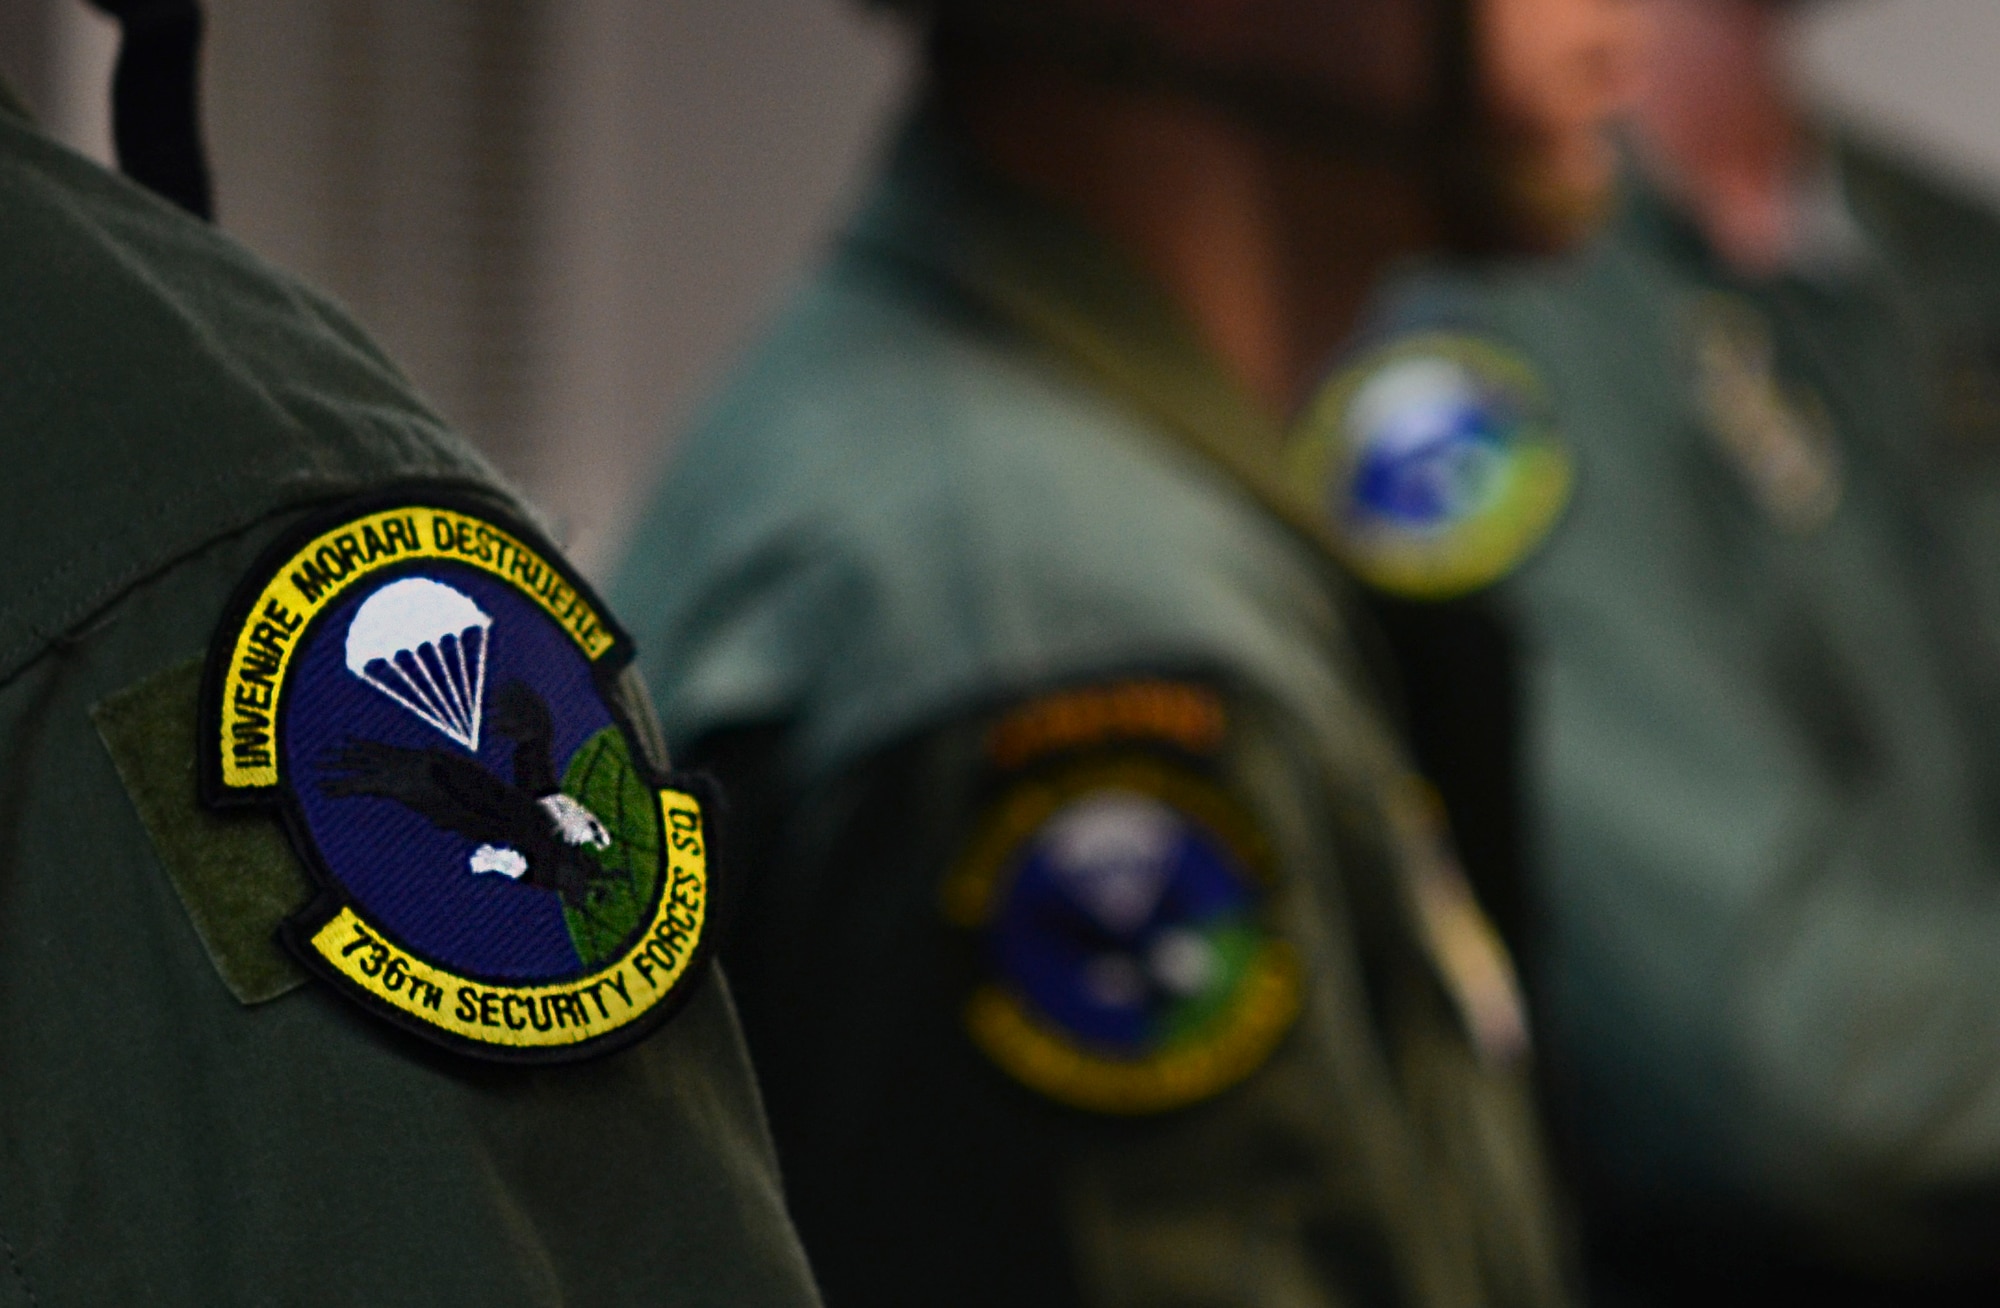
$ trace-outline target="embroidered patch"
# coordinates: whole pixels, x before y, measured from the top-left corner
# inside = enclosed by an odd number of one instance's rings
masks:
[[[976,989],[965,1014],[972,1038],[1002,1069],[1032,1089],[1075,1107],[1110,1113],[1151,1113],[1196,1104],[1246,1077],[1265,1061],[1296,1018],[1303,988],[1296,956],[1267,928],[1270,856],[1254,824],[1223,792],[1186,767],[1136,753],[1083,760],[1019,781],[998,800],[945,888],[947,916],[983,935],[991,978]]]
[[[989,758],[1002,769],[1012,769],[1047,754],[1122,740],[1153,740],[1199,756],[1214,751],[1224,738],[1226,720],[1221,698],[1204,686],[1165,680],[1133,680],[1051,694],[1021,707],[998,722],[987,736]]]
[[[275,804],[320,892],[279,934],[311,971],[372,1011],[458,1051],[508,1061],[564,1061],[603,1052],[633,1041],[675,1008],[704,950],[711,891],[703,805],[685,787],[656,780],[612,689],[630,646],[594,597],[532,530],[479,501],[431,488],[343,507],[279,543],[244,582],[209,652],[203,703],[203,794],[210,805]]]
[[[1475,590],[1506,576],[1546,537],[1566,504],[1574,477],[1568,453],[1556,437],[1548,400],[1535,372],[1520,358],[1474,337],[1439,333],[1410,338],[1367,356],[1341,374],[1309,409],[1292,452],[1292,474],[1304,490],[1318,499],[1346,563],[1361,579],[1387,592],[1420,599],[1445,599]]]

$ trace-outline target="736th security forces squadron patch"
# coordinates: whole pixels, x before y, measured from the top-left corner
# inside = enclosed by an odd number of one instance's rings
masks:
[[[675,1007],[703,952],[711,892],[703,806],[685,788],[656,782],[610,690],[630,647],[598,602],[533,531],[484,501],[428,487],[342,507],[280,542],[242,585],[209,653],[203,704],[203,796],[212,805],[276,804],[321,893],[280,932],[307,967],[374,1012],[459,1051],[506,1061],[563,1061],[610,1050],[639,1037]]]
[[[1307,412],[1292,452],[1292,477],[1321,506],[1343,559],[1359,578],[1382,590],[1412,599],[1443,600],[1476,590],[1506,576],[1547,535],[1567,501],[1573,476],[1567,452],[1557,439],[1546,396],[1534,371],[1521,359],[1476,337],[1429,332],[1372,352],[1341,373]]]
[[[1194,1104],[1245,1078],[1268,1058],[1298,1013],[1302,986],[1294,954],[1269,926],[1270,858],[1257,826],[1199,764],[1219,743],[1224,728],[1222,702],[1204,687],[1180,682],[1125,682],[1064,692],[1029,704],[998,724],[988,751],[1006,779],[945,889],[947,916],[981,935],[989,979],[973,993],[965,1017],[973,1041],[1008,1074],[1045,1095],[1075,1107],[1109,1113],[1153,1113]]]

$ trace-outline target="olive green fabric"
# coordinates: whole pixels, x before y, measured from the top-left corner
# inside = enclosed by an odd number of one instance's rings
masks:
[[[1525,647],[1533,879],[1542,932],[1534,968],[1540,1026],[1606,1255],[1633,1259],[1641,1279],[1715,1270],[1701,1298],[1820,1286],[1861,1295],[1864,1273],[1889,1278],[1886,1301],[1911,1302],[1924,1281],[2000,1274],[2000,899],[1996,588],[2000,430],[1990,398],[2000,392],[2000,221],[1941,186],[1863,147],[1842,145],[1827,232],[1786,273],[1758,281],[1731,274],[1666,202],[1635,179],[1619,224],[1584,259],[1560,272],[1416,287],[1390,315],[1394,332],[1477,326],[1538,362],[1581,470],[1569,515],[1540,553],[1497,591]],[[1782,439],[1780,415],[1830,435],[1840,499],[1822,522],[1791,516],[1729,448],[1733,422]],[[1769,367],[1735,358],[1756,391],[1751,409],[1717,407],[1704,329],[1720,306],[1770,340]]]
[[[277,943],[279,923],[305,905],[313,887],[282,829],[265,815],[218,812],[203,806],[198,798],[196,728],[203,662],[196,658],[158,673],[92,706],[91,717],[209,956],[230,992],[247,1005],[273,999],[306,982],[303,970]]]
[[[1117,1119],[1062,1106],[1009,1079],[966,1038],[962,1013],[973,984],[992,979],[977,933],[946,928],[939,901],[947,871],[960,863],[1007,781],[983,748],[1001,711],[962,713],[872,755],[789,804],[753,873],[751,899],[729,953],[784,1156],[795,1209],[832,1303],[1054,1305],[1540,1303],[1555,1299],[1539,1157],[1512,1080],[1480,1066],[1458,1027],[1400,895],[1397,840],[1379,808],[1326,784],[1309,742],[1253,692],[1224,690],[1229,734],[1202,771],[1245,808],[1280,870],[1273,927],[1308,963],[1305,1017],[1247,1081],[1189,1109]],[[769,737],[751,758],[722,736],[694,756],[734,780],[782,769],[782,742]],[[1108,766],[1130,755],[1105,746],[1074,751],[1069,766]]]
[[[309,504],[405,477],[444,476],[491,487],[491,478],[345,318],[229,242],[0,114],[0,442],[9,472],[0,485],[0,869],[0,1304],[816,1304],[816,1293],[791,1228],[726,986],[714,975],[664,1031],[631,1050],[584,1066],[519,1069],[474,1064],[413,1040],[314,983],[286,990],[283,963],[253,944],[298,874],[281,859],[274,818],[209,822],[190,808],[191,677],[234,586]]]
[[[243,529],[288,506],[328,499],[399,475],[491,479],[484,464],[415,399],[407,382],[342,313],[199,223],[177,221],[169,206],[84,160],[12,116],[0,112],[0,198],[8,225],[0,262],[11,320],[35,327],[0,334],[0,376],[6,377],[7,428],[30,453],[15,463],[0,529],[0,556],[17,561],[0,616],[0,677],[8,676],[140,579],[225,532]]]
[[[1237,480],[1224,465],[1270,466],[1280,442],[1145,280],[1090,235],[982,173],[939,127],[920,121],[848,239],[678,451],[614,586],[675,748],[719,767],[747,800],[724,829],[755,867],[740,934],[724,951],[745,986],[747,1025],[802,1230],[833,1304],[1261,1305],[1551,1303],[1563,1300],[1558,1242],[1515,1071],[1477,1058],[1443,998],[1444,982],[1411,914],[1412,847],[1387,818],[1390,794],[1409,779],[1359,676],[1338,588],[1304,531],[1270,512],[1262,473]],[[1303,1014],[1288,1041],[1247,1081],[1191,1108],[1134,1120],[1064,1108],[1016,1083],[975,1049],[958,1017],[979,972],[977,946],[945,921],[939,896],[991,780],[976,747],[989,715],[1054,688],[1165,670],[1223,687],[1237,725],[1222,772],[1280,846],[1284,929],[1311,974]]]

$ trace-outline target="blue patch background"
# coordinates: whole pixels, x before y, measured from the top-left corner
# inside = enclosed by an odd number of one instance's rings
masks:
[[[1429,437],[1411,448],[1391,449],[1380,427],[1358,433],[1359,450],[1349,495],[1362,512],[1420,530],[1438,530],[1483,510],[1502,469],[1497,464],[1514,454],[1517,433],[1526,420],[1523,407],[1511,394],[1460,366],[1460,378],[1475,390],[1476,398],[1455,394],[1427,397],[1428,403],[1411,404],[1397,418],[1430,429]],[[1348,516],[1345,499],[1337,490],[1331,508],[1340,519]]]
[[[1481,506],[1480,496],[1497,472],[1487,465],[1470,479],[1460,469],[1468,458],[1501,459],[1511,452],[1510,434],[1517,422],[1515,415],[1490,399],[1486,406],[1453,405],[1449,429],[1417,448],[1392,454],[1373,444],[1363,452],[1354,479],[1353,497],[1365,510],[1421,528],[1435,528],[1477,511]]]
[[[359,604],[388,582],[412,575],[429,577],[468,594],[491,618],[485,693],[489,708],[497,688],[518,677],[544,697],[554,719],[554,767],[559,778],[577,747],[615,719],[598,693],[586,655],[542,608],[508,584],[462,564],[433,562],[377,574],[318,619],[290,674],[284,713],[281,768],[324,863],[366,917],[428,961],[475,977],[516,982],[556,981],[582,972],[557,895],[492,874],[473,875],[467,867],[475,842],[442,830],[397,801],[365,796],[333,798],[320,791],[321,760],[352,737],[417,748],[436,746],[463,753],[459,745],[348,671],[343,650],[349,625]],[[504,779],[513,780],[513,742],[496,732],[482,731],[478,761]]]
[[[1237,923],[1254,913],[1256,896],[1248,876],[1222,843],[1204,827],[1176,814],[1181,828],[1166,856],[1168,874],[1165,889],[1150,915],[1132,932],[1117,935],[1075,900],[1051,865],[1046,838],[1039,832],[1025,843],[1009,889],[989,928],[989,941],[998,971],[1037,1009],[1063,1029],[1087,1043],[1130,1057],[1145,1055],[1162,1044],[1170,1008],[1181,1000],[1156,992],[1141,1006],[1111,1006],[1097,1000],[1084,982],[1084,970],[1094,955],[1116,950],[1138,956],[1163,932],[1177,926],[1199,932],[1226,923]]]

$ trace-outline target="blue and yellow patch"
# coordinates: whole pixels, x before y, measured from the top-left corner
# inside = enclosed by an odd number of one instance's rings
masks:
[[[293,845],[319,882],[319,894],[280,934],[311,971],[372,1011],[461,1052],[510,1061],[564,1061],[623,1046],[674,1008],[703,953],[712,892],[702,803],[684,787],[654,779],[610,688],[631,649],[602,606],[534,531],[485,502],[433,487],[341,507],[281,541],[244,582],[209,652],[203,704],[203,796],[212,806],[273,805],[282,810]]]
[[[1002,1069],[1032,1089],[1071,1106],[1108,1113],[1151,1113],[1196,1104],[1248,1076],[1266,1060],[1297,1016],[1301,997],[1300,969],[1290,948],[1269,930],[1270,855],[1256,826],[1230,796],[1185,762],[1129,746],[1147,740],[1185,751],[1191,739],[1212,748],[1221,723],[1221,707],[1206,691],[1164,683],[1142,683],[1057,696],[1013,715],[991,737],[995,755],[1040,739],[1051,751],[1078,744],[1054,765],[1035,768],[1003,788],[946,886],[947,916],[982,935],[988,976],[966,1006],[967,1027],[976,1044]]]
[[[1341,373],[1307,412],[1292,452],[1291,476],[1321,506],[1344,561],[1364,582],[1391,593],[1417,599],[1448,599],[1487,586],[1511,572],[1551,530],[1567,501],[1573,478],[1571,460],[1556,435],[1548,399],[1535,372],[1520,358],[1478,338],[1446,332],[1408,338],[1367,355]]]

